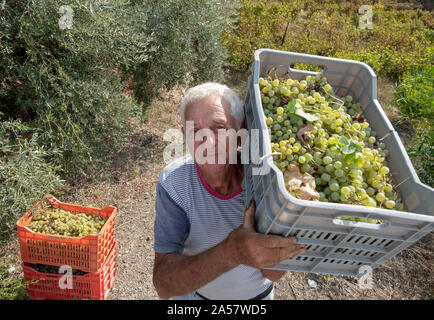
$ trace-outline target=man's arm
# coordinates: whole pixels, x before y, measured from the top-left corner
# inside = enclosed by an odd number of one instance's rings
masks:
[[[292,237],[285,238],[280,236],[259,234],[254,231],[254,217],[255,207],[253,202],[245,212],[243,225],[232,231],[226,239],[214,247],[200,254],[193,256],[188,256],[177,253],[156,253],[154,265],[153,283],[160,297],[166,299],[191,292],[208,283],[223,273],[232,269],[240,264],[244,264],[261,269],[275,265],[282,261],[304,253],[304,246],[296,244],[296,238]]]
[[[153,280],[154,285],[161,299],[166,299],[191,292],[203,286],[222,274],[236,267],[236,262],[230,260],[225,257],[223,245],[220,244],[200,254],[193,256],[189,256],[177,253],[155,253],[155,258]]]

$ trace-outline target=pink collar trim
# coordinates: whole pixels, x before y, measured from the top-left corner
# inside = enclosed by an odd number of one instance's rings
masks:
[[[195,161],[196,172],[197,171],[199,178],[202,184],[209,193],[214,196],[222,200],[228,200],[238,195],[239,194],[243,191],[242,187],[238,190],[232,194],[224,196],[214,191],[205,181],[202,176],[201,171],[199,167]]]

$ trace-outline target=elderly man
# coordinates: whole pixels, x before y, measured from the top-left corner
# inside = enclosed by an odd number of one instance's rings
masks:
[[[226,148],[217,148],[223,143],[216,138],[218,129],[240,129],[244,120],[243,108],[240,100],[235,92],[224,85],[213,83],[206,83],[188,90],[181,104],[180,111],[184,127],[182,131],[187,140],[190,154],[175,160],[163,169],[157,186],[156,215],[154,228],[155,238],[154,246],[155,254],[153,281],[160,298],[170,299],[274,299],[273,283],[283,275],[283,271],[265,269],[304,252],[304,247],[296,243],[297,238],[258,234],[254,229],[254,218],[255,206],[254,202],[244,211],[245,192],[242,188],[243,168],[241,163],[229,163],[229,148],[237,148],[226,143]],[[208,139],[213,139],[207,142],[216,147],[214,150],[206,149],[208,159],[215,157],[214,161],[197,161],[196,149]],[[216,135],[196,142],[194,136],[201,129],[208,129]],[[192,132],[185,132],[185,121],[193,121]],[[227,162],[218,161],[218,154],[223,152]]]

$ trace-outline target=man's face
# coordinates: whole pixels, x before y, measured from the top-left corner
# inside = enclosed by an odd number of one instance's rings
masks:
[[[237,148],[236,141],[234,146],[229,144],[229,137],[224,136],[224,139],[219,139],[218,134],[218,130],[227,130],[232,129],[236,130],[236,122],[230,111],[230,105],[228,102],[217,95],[211,95],[204,98],[196,100],[187,107],[185,115],[185,121],[192,121],[194,126],[186,125],[185,130],[183,127],[183,132],[186,136],[187,144],[190,152],[193,156],[195,160],[203,170],[210,172],[216,172],[223,169],[229,161],[229,150],[232,148]],[[219,162],[219,152],[220,154],[220,165]],[[201,159],[198,157],[204,157]],[[215,159],[212,161],[209,159]],[[198,130],[205,129],[201,131]],[[202,160],[204,158],[207,160]]]

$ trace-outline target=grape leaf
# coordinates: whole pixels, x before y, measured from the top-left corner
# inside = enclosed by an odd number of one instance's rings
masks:
[[[343,154],[348,155],[353,154],[355,151],[353,144],[351,144],[350,140],[349,140],[344,136],[340,136],[338,142],[338,147],[341,151]]]
[[[289,169],[284,174],[285,184],[289,192],[292,192],[302,185],[302,176],[303,176],[300,172],[297,166],[291,165]]]
[[[308,121],[312,122],[315,121],[319,120],[320,119],[316,116],[312,114],[304,112],[302,109],[296,109],[295,114],[296,114],[300,116]]]
[[[338,140],[338,147],[344,155],[345,154],[350,154],[358,152],[362,152],[363,149],[358,145],[351,140],[349,140],[344,136],[340,136]]]
[[[289,113],[295,113],[296,109],[295,107],[296,101],[296,99],[292,99],[286,106],[286,110],[287,109]]]
[[[300,127],[296,134],[297,138],[305,145],[307,146],[309,140],[312,140],[312,136],[310,133],[310,131],[312,131],[316,128],[311,124],[307,124],[309,125],[304,125]]]
[[[363,165],[364,161],[363,153],[359,152],[357,152],[356,151],[355,156],[354,162],[357,167],[361,167]]]
[[[345,145],[349,144],[349,140],[344,136],[340,136],[338,140],[340,145]]]
[[[362,147],[358,145],[344,136],[340,136],[338,140],[338,147],[340,151],[344,154],[344,160],[348,163],[353,162],[356,166],[360,167],[364,162],[363,154],[363,150]]]
[[[288,171],[284,173],[285,184],[288,191],[294,193],[299,199],[308,200],[318,200],[320,197],[319,193],[315,190],[316,186],[314,177],[308,173],[301,174],[298,167],[294,165],[291,165]]]
[[[349,153],[351,154],[346,154],[344,155],[344,159],[348,164],[355,159],[355,154],[353,153]]]
[[[296,122],[301,119],[302,119],[301,117],[295,114],[290,114],[290,121],[292,122]]]
[[[298,109],[296,106],[297,102],[296,99],[292,99],[286,106],[287,111],[292,115],[293,114],[305,119],[306,120],[312,122],[318,120],[319,118],[312,114],[304,112],[299,105]]]
[[[315,200],[319,200],[320,198],[320,196],[318,192],[309,185],[307,185],[300,188],[297,193],[298,198],[305,200],[311,200],[311,199]]]

